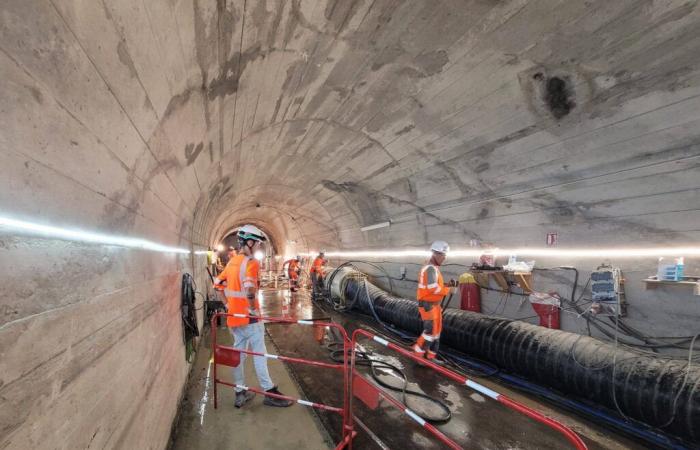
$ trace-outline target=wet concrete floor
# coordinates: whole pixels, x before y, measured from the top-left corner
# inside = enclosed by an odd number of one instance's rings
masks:
[[[233,401],[232,388],[220,389],[221,408],[214,410],[211,398],[211,376],[206,374],[211,347],[206,343],[199,351],[173,448],[260,448],[321,448],[329,444],[315,427],[313,417],[318,418],[334,443],[340,440],[341,420],[339,415],[295,405],[287,410],[279,410],[262,406],[262,399],[256,399],[253,407],[236,410],[231,406]],[[374,356],[400,367],[408,377],[410,389],[419,391],[442,400],[451,408],[452,419],[437,427],[466,449],[563,449],[572,447],[560,434],[475,392],[382,347],[363,341],[363,346]],[[355,399],[353,411],[361,423],[353,446],[363,449],[379,448],[428,449],[443,447],[435,438],[384,400],[375,411],[370,410],[361,402]],[[285,379],[280,370],[281,362],[270,362],[271,373],[284,392],[313,401],[338,406],[342,405],[342,376],[338,371],[295,364],[287,367],[298,387],[297,393],[291,379]],[[578,417],[491,381],[474,377],[475,381],[553,417],[576,431],[591,449],[640,449],[645,447]],[[336,339],[331,331],[302,325],[266,324],[268,334],[277,351],[268,346],[268,352],[330,362],[329,344]],[[350,334],[357,326],[367,326],[356,318],[319,308],[313,305],[306,291],[291,294],[286,290],[265,290],[262,294],[263,315],[279,317],[285,316],[301,319],[328,317],[344,326]],[[418,397],[408,397],[408,406],[417,412],[436,415],[442,411]],[[271,429],[286,441],[268,439]],[[381,377],[384,381],[396,383],[396,378],[388,374]],[[227,332],[220,329],[218,336],[229,336]],[[367,373],[367,367],[359,367],[360,372]],[[214,438],[219,433],[227,438]],[[400,393],[392,393],[397,399]]]
[[[174,431],[170,448],[174,450],[204,449],[208,450],[239,449],[253,450],[266,449],[290,449],[299,448],[319,450],[333,447],[331,438],[310,408],[294,405],[288,408],[276,408],[263,405],[263,397],[259,395],[241,409],[234,408],[234,389],[224,385],[218,385],[218,408],[214,410],[211,338],[208,328],[196,357],[181,406],[179,421]],[[269,360],[268,366],[271,377],[284,394],[297,398],[305,398],[284,363]],[[245,364],[246,383],[253,387],[259,387],[252,363],[249,357]],[[226,328],[220,328],[217,333],[217,341],[222,344],[232,345],[232,337]],[[234,382],[230,368],[219,365],[218,378],[225,381]],[[279,354],[278,350],[268,336],[265,343],[269,354]]]

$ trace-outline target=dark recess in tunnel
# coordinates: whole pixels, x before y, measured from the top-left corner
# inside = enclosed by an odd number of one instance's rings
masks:
[[[565,79],[555,76],[547,78],[545,92],[545,100],[551,113],[556,119],[560,119],[569,114],[575,106],[575,103],[572,98],[571,88]]]

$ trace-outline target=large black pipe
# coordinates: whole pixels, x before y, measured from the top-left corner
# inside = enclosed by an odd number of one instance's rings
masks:
[[[600,405],[681,438],[687,442],[700,446],[700,369],[697,365],[689,367],[687,361],[661,358],[626,350],[589,337],[563,331],[549,329],[527,323],[448,308],[443,315],[443,329],[441,343],[467,355],[487,361],[507,371],[570,396]],[[418,335],[422,328],[416,302],[393,296],[372,284],[346,273],[338,277],[338,290],[349,306],[370,315],[376,314],[382,321]]]

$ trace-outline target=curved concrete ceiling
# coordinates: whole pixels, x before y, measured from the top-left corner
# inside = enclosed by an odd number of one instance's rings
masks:
[[[11,181],[2,201],[13,214],[139,235],[165,242],[187,241],[210,246],[234,226],[250,220],[267,229],[279,244],[297,242],[289,250],[421,246],[438,237],[466,246],[471,239],[505,245],[542,245],[546,231],[559,231],[573,244],[696,241],[698,236],[699,77],[700,15],[696,2],[608,1],[367,0],[211,1],[200,0],[95,2],[10,2],[3,7],[2,50],[5,178]],[[392,227],[363,233],[360,227],[391,220]]]

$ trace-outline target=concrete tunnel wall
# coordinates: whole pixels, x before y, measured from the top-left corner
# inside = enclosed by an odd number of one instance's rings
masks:
[[[287,254],[312,250],[423,247],[437,237],[463,248],[472,240],[506,246],[543,246],[546,232],[558,232],[561,247],[678,245],[698,242],[700,110],[700,9],[694,1],[508,1],[132,0],[7,0],[0,7],[1,215],[47,224],[148,239],[166,245],[199,249],[215,243],[233,226],[252,220],[265,228]],[[0,305],[0,446],[10,448],[164,448],[187,373],[179,314],[180,274],[192,271],[200,286],[207,285],[198,257],[64,241],[20,234],[1,228],[0,262],[5,289]],[[665,335],[695,329],[700,303],[683,291],[642,292],[639,279],[654,271],[655,261],[641,259],[623,263],[629,279],[630,317]],[[362,233],[360,227],[391,219],[391,228]],[[578,264],[590,268],[592,261],[537,261],[541,265]],[[697,261],[688,261],[687,272],[697,269]]]

